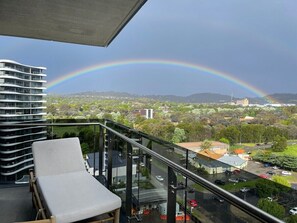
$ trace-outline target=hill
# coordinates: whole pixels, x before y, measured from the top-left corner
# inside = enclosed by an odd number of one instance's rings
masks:
[[[225,95],[216,93],[200,93],[194,94],[187,96],[165,95],[139,95],[131,94],[123,92],[97,92],[94,91],[90,92],[84,92],[64,95],[62,96],[71,97],[93,98],[110,99],[126,99],[145,98],[162,101],[178,102],[185,103],[226,103],[231,102],[231,98],[229,95]],[[297,94],[281,93],[277,93],[275,94],[267,95],[271,98],[275,99],[278,103],[287,104],[297,104]],[[256,97],[254,98],[248,98],[251,104],[268,104],[264,97]],[[242,98],[233,98],[233,102],[240,99]]]

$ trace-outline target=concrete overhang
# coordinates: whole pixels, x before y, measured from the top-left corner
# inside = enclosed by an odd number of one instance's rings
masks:
[[[39,39],[98,46],[107,47],[111,42],[134,15],[142,6],[147,0],[0,0],[0,35],[4,35]]]

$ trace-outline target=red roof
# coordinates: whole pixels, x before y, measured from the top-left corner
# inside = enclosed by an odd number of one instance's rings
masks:
[[[242,154],[246,152],[245,151],[244,149],[236,149],[235,148],[234,153],[238,154]]]

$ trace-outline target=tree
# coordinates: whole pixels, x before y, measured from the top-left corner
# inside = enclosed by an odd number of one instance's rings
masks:
[[[234,145],[235,144],[239,141],[240,133],[240,132],[236,126],[229,126],[226,128],[221,130],[219,133],[217,138],[225,138],[229,140],[230,144],[230,145]]]
[[[287,146],[287,139],[283,136],[278,135],[274,137],[272,149],[275,152],[281,152],[285,150]]]
[[[257,190],[258,196],[261,198],[265,198],[269,196],[274,196],[278,195],[279,191],[279,189],[277,188],[275,183],[269,180],[263,179],[259,179],[255,185]]]
[[[297,223],[297,215],[292,215],[288,218],[287,223]]]
[[[202,144],[201,143],[201,148],[202,152],[204,150],[210,149],[212,145],[212,142],[208,141],[209,140],[204,140]]]
[[[280,219],[283,219],[285,215],[285,208],[281,205],[274,201],[269,201],[268,199],[262,198],[263,199],[259,199],[258,203],[258,207],[264,211]]]
[[[280,191],[285,192],[283,191],[287,191],[291,188],[291,184],[288,181],[288,180],[281,176],[273,176],[272,179],[272,181],[276,183],[276,185],[279,189]]]
[[[229,140],[223,137],[224,138],[220,138],[219,141],[219,142],[224,143],[229,145],[230,144]]]
[[[180,128],[176,127],[174,131],[173,136],[171,141],[174,143],[178,143],[182,142],[186,139],[186,135],[185,130]]]

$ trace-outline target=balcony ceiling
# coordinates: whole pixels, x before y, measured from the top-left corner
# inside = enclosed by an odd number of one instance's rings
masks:
[[[108,46],[121,30],[147,0],[49,0],[20,0],[22,1],[12,0],[8,1],[0,0],[0,35],[3,35],[32,38],[80,44],[100,46]]]

